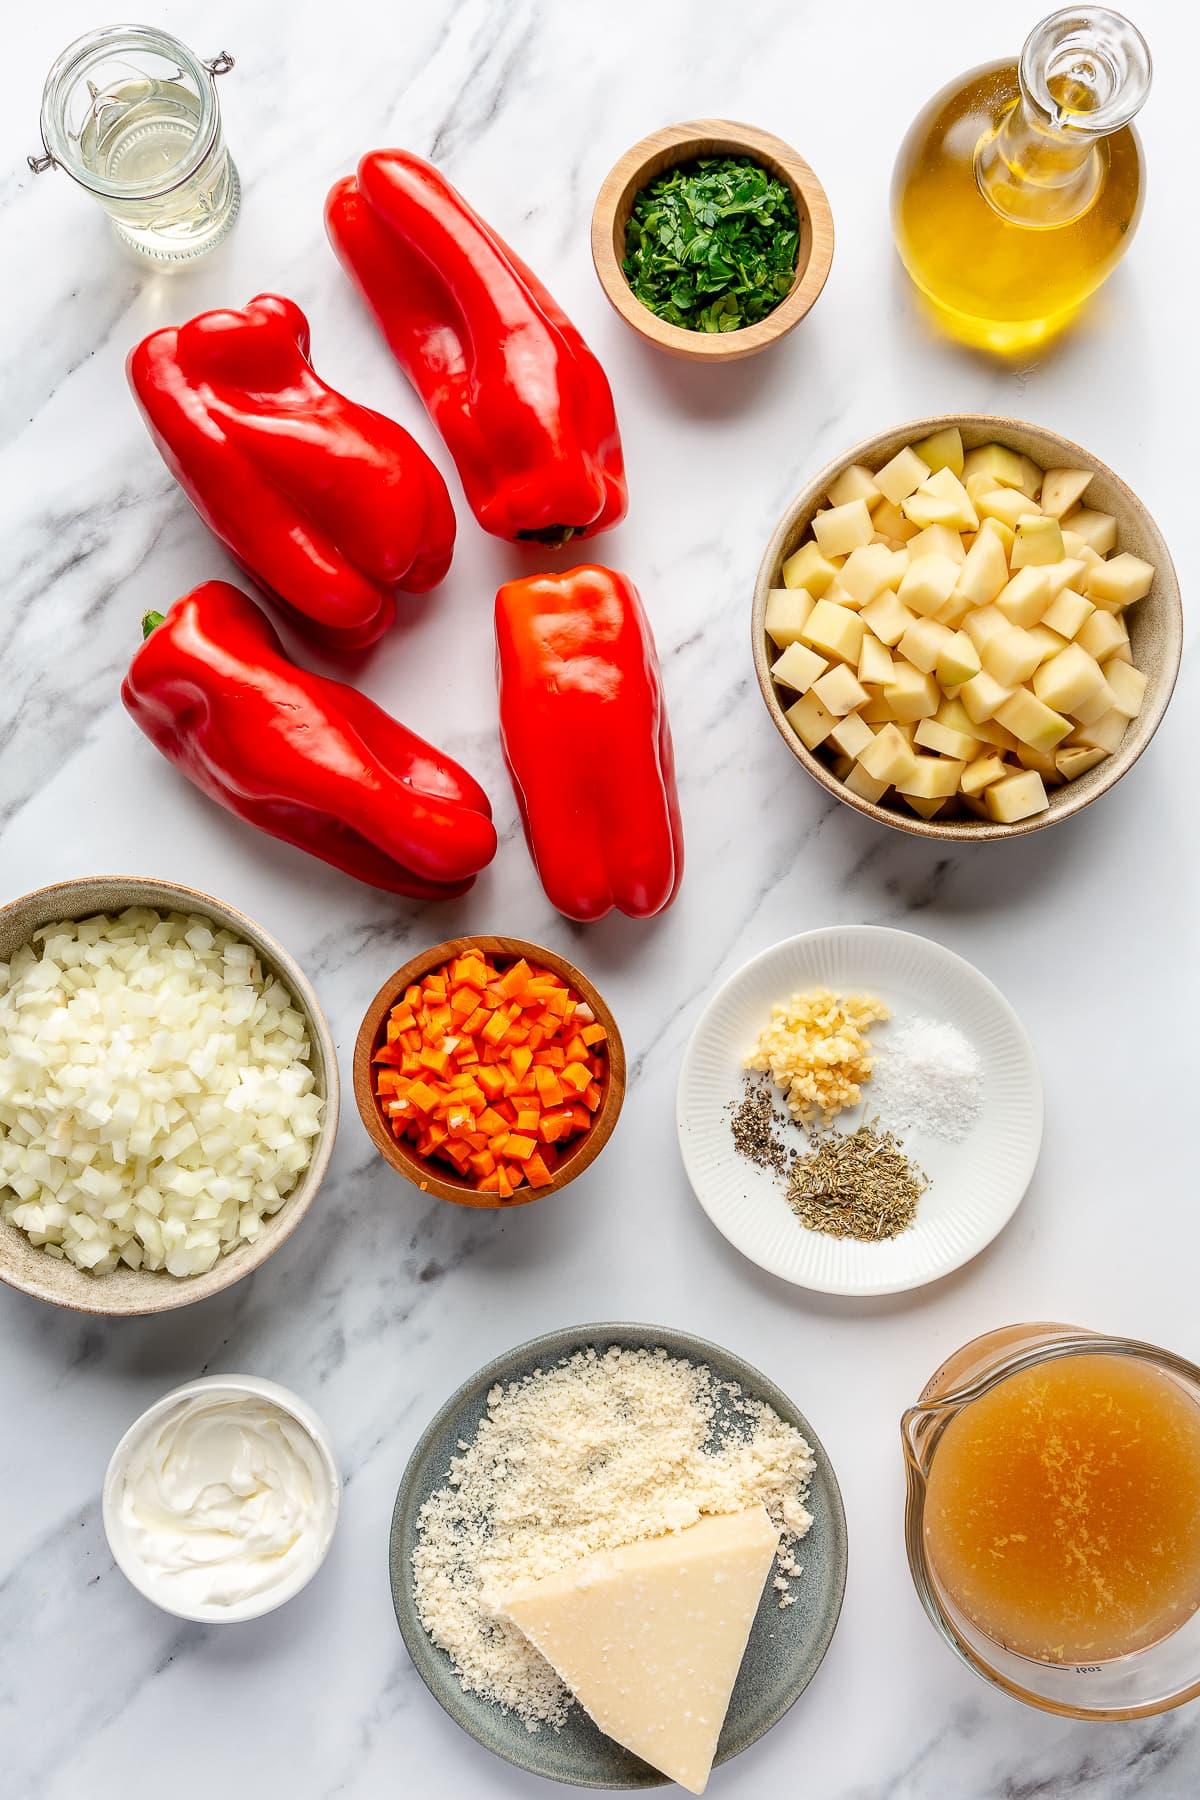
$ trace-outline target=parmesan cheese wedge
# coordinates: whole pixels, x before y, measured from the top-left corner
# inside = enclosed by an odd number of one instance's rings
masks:
[[[497,1613],[517,1626],[554,1669],[601,1731],[694,1794],[703,1793],[753,1621],[780,1538],[762,1505],[738,1514],[708,1517],[682,1531],[587,1557],[567,1571],[517,1585],[498,1598]]]

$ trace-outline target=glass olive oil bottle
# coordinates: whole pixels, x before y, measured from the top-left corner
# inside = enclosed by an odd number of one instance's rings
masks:
[[[898,155],[892,186],[893,226],[902,263],[946,330],[971,345],[1003,354],[1018,354],[1044,343],[1061,330],[1112,271],[1132,240],[1143,198],[1142,155],[1131,121],[1150,91],[1151,61],[1144,39],[1127,19],[1102,7],[1082,6],[1056,13],[1034,28],[1016,64],[1007,59],[977,69],[937,93],[913,123]]]

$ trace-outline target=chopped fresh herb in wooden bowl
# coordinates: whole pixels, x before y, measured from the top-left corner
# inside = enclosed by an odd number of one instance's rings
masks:
[[[636,195],[626,228],[625,274],[636,298],[652,312],[683,329],[726,333],[757,323],[775,309],[787,295],[795,278],[800,234],[797,212],[789,187],[760,164],[747,156],[710,156],[664,169]]]
[[[797,151],[772,134],[730,120],[704,119],[660,128],[632,147],[613,167],[598,193],[592,217],[592,254],[600,282],[611,304],[633,330],[662,352],[691,361],[724,363],[756,354],[782,338],[805,317],[821,293],[831,265],[834,237],[829,205],[818,178]]]

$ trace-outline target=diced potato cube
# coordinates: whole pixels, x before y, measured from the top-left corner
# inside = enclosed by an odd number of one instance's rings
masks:
[[[823,706],[836,717],[843,717],[866,703],[869,698],[866,690],[858,681],[852,670],[843,663],[830,669],[813,682],[812,690]]]
[[[894,783],[900,793],[924,799],[946,798],[956,793],[965,765],[962,761],[933,756],[916,755],[913,760],[913,766]]]
[[[1070,587],[1066,587],[1052,601],[1043,616],[1042,623],[1063,637],[1069,639],[1074,638],[1095,609],[1090,601]]]
[[[859,756],[859,764],[869,776],[891,786],[900,778],[905,778],[915,763],[915,756],[907,740],[894,724],[886,724],[876,734],[873,742]]]
[[[1055,469],[1045,471],[1040,496],[1040,503],[1044,512],[1059,519],[1083,496],[1093,477],[1093,470]]]
[[[878,638],[869,631],[864,634],[858,665],[858,679],[863,683],[881,685],[891,680],[893,668],[893,662],[888,650]]]
[[[912,445],[914,450],[933,472],[948,466],[956,477],[961,477],[964,465],[964,451],[959,427],[947,427]]]
[[[998,708],[996,716],[999,722],[1023,743],[1043,752],[1049,752],[1072,732],[1072,722],[1046,705],[1027,689],[1020,688]]]
[[[1131,719],[1137,717],[1142,707],[1147,681],[1146,674],[1128,663],[1118,661],[1114,658],[1105,666],[1104,675],[1113,696],[1113,703],[1116,709]]]
[[[1057,785],[1061,780],[1053,754],[1034,749],[1022,743],[1017,746],[1016,754],[1017,761],[1023,768],[1036,770],[1046,784]]]
[[[937,678],[944,689],[964,683],[980,672],[981,660],[977,649],[965,631],[957,629],[939,652],[936,667]]]
[[[847,555],[856,548],[869,544],[874,530],[866,503],[860,498],[815,514],[812,524],[813,533],[823,556]]]
[[[1054,752],[1057,770],[1063,780],[1069,781],[1077,778],[1106,759],[1108,752],[1100,748],[1079,747],[1063,747]]]
[[[1049,584],[1050,599],[1055,598],[1064,588],[1072,587],[1085,576],[1087,565],[1079,559],[1064,557],[1056,563],[1045,566],[1043,571]]]
[[[1021,486],[1023,491],[1029,499],[1034,500],[1038,496],[1044,477],[1044,473],[1041,467],[1024,453],[1020,453],[1018,458],[1022,475]]]
[[[1099,609],[1090,615],[1076,634],[1076,641],[1102,664],[1129,642],[1128,628],[1118,616]]]
[[[901,502],[901,509],[910,520],[923,527],[939,523],[960,531],[978,529],[979,518],[966,490],[950,468],[943,466],[924,480],[917,489]]]
[[[860,608],[885,589],[892,586],[893,552],[883,545],[869,544],[853,550],[839,572],[836,584],[844,590]]]
[[[804,589],[777,588],[769,590],[765,613],[765,630],[778,649],[782,650],[798,641],[803,626],[814,604],[812,596]]]
[[[1029,679],[1041,659],[1041,648],[1029,638],[1029,634],[1021,628],[1007,624],[1002,631],[998,631],[979,648],[984,670],[1002,685],[1016,688]]]
[[[1098,605],[1108,608],[1123,608],[1145,597],[1153,583],[1155,572],[1153,565],[1126,552],[1090,567],[1085,577],[1084,590],[1088,598]]]
[[[1009,571],[1003,544],[995,531],[981,529],[968,552],[958,576],[955,593],[975,606],[983,606],[993,601],[1009,581]]]
[[[1010,824],[1047,810],[1049,802],[1042,779],[1036,771],[1023,771],[1005,777],[987,786],[984,795],[988,816],[995,822]]]
[[[1020,457],[1016,452],[997,443],[990,443],[968,451],[965,456],[962,474],[964,479],[979,474],[987,476],[991,488],[1006,487],[1020,490],[1023,486],[1023,474]]]
[[[1048,706],[1061,713],[1075,714],[1078,708],[1096,697],[1104,688],[1105,676],[1098,662],[1076,643],[1072,643],[1036,670],[1031,681],[1034,694]]]
[[[1043,570],[1038,566],[1020,567],[995,599],[995,605],[1011,624],[1025,628],[1032,626],[1040,620],[1049,602],[1049,582]]]
[[[1081,509],[1070,516],[1069,525],[1070,532],[1101,557],[1107,556],[1115,547],[1117,542],[1117,522],[1114,516],[1099,511]]]
[[[918,557],[911,561],[897,591],[900,602],[914,612],[928,616],[938,611],[953,594],[958,577],[958,566],[948,557],[934,554]]]
[[[974,501],[980,519],[993,518],[1007,525],[1014,534],[1022,518],[1027,517],[1031,509],[1029,500],[1020,488],[1004,487],[981,494]]]
[[[823,599],[815,604],[805,623],[802,633],[802,641],[818,651],[847,662],[857,663],[865,627],[861,616],[856,612]]]
[[[864,500],[869,509],[883,498],[870,470],[861,464],[851,464],[837,476],[827,492],[827,497],[831,507],[838,507],[856,499]]]
[[[1070,742],[1072,747],[1079,745],[1101,749],[1110,754],[1118,748],[1124,737],[1130,721],[1126,715],[1114,707],[1093,722],[1077,725],[1071,736]]]
[[[972,608],[970,603],[953,594],[934,616],[938,622],[949,626],[952,631],[957,631]]]
[[[857,758],[873,740],[875,733],[856,711],[839,718],[829,735],[829,741],[850,758]]]
[[[894,719],[899,722],[916,720],[936,714],[940,698],[936,683],[930,674],[921,671],[905,661],[897,661],[894,666],[893,679],[883,688],[883,696],[891,708]]]
[[[846,607],[858,611],[861,603],[844,587],[841,581],[841,570],[826,590],[823,598],[827,603]]]
[[[1038,567],[1056,563],[1064,559],[1064,552],[1061,527],[1056,519],[1041,515],[1027,515],[1018,522],[1011,558],[1011,566],[1015,570],[1027,567]]]
[[[906,806],[923,819],[927,821],[931,819],[944,809],[948,803],[945,798],[927,799],[911,794],[900,795]]]
[[[960,690],[960,701],[971,719],[977,726],[994,717],[999,707],[1012,696],[1013,689],[1000,684],[985,670],[981,670],[980,674],[967,681]]]
[[[891,783],[873,778],[860,763],[856,763],[843,779],[847,790],[872,803],[879,803]]]
[[[873,695],[864,707],[860,709],[860,715],[865,721],[874,725],[894,722],[891,708],[882,691]]]
[[[883,645],[893,648],[917,615],[900,601],[894,593],[885,591],[861,610],[860,616],[864,624]]]
[[[835,718],[810,691],[786,709],[785,717],[807,748],[812,752],[826,739],[836,723]]]
[[[1066,555],[1070,558],[1082,559],[1089,568],[1105,560],[1102,555],[1096,552],[1084,538],[1076,534],[1071,527],[1072,520],[1068,519],[1063,526],[1063,538]]]
[[[939,755],[965,761],[974,757],[978,749],[978,741],[974,736],[954,730],[932,718],[923,718],[917,725],[914,735],[914,744]]]
[[[789,688],[800,694],[806,693],[818,677],[822,675],[829,666],[827,660],[800,642],[794,640],[771,666],[771,676],[776,683]]]
[[[894,506],[890,500],[881,500],[871,513],[871,522],[876,530],[896,544],[904,544],[917,535],[917,528],[910,519],[906,519],[898,506]]]
[[[974,795],[980,793],[992,783],[1005,777],[1008,772],[1008,766],[996,751],[989,751],[968,763],[960,778],[960,791],[965,794]]]
[[[899,654],[924,673],[932,674],[936,667],[939,655],[943,648],[953,640],[953,634],[944,626],[928,618],[917,618],[906,631],[898,646]]]
[[[940,704],[936,716],[937,722],[963,735],[979,739],[981,735],[980,729],[970,717],[960,698],[948,698]]]
[[[948,557],[960,566],[964,562],[967,553],[963,545],[961,534],[947,525],[932,524],[919,531],[910,539],[907,547],[910,560],[929,554],[936,554]]]
[[[781,573],[784,586],[790,589],[804,588],[814,600],[821,598],[837,573],[837,567],[822,555],[816,543],[810,540],[803,544],[783,562]]]
[[[875,474],[875,483],[886,500],[898,507],[929,475],[929,468],[910,446],[906,446]]]
[[[1039,666],[1058,654],[1067,647],[1067,640],[1047,627],[1044,622],[1028,629],[1027,635],[1032,645],[1038,650]]]

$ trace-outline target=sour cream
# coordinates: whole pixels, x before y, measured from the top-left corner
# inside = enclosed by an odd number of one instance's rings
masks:
[[[265,1382],[246,1388],[199,1382],[154,1406],[119,1446],[105,1491],[105,1516],[112,1547],[122,1569],[147,1596],[178,1615],[204,1619],[253,1617],[278,1605],[305,1584],[325,1557],[336,1523],[340,1484],[320,1429],[274,1397],[295,1398]]]

